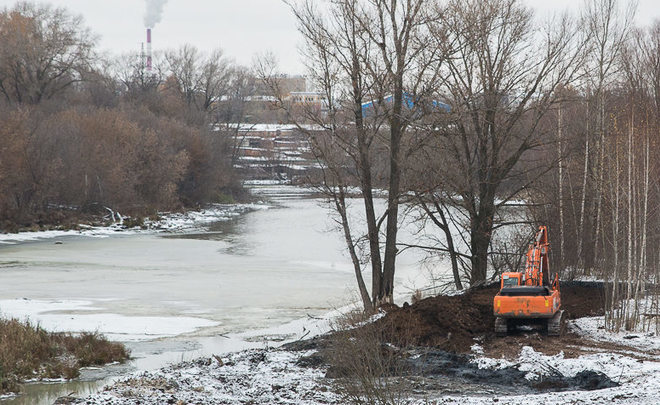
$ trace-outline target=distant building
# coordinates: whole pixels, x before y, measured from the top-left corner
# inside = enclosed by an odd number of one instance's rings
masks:
[[[304,76],[298,75],[284,75],[284,74],[274,78],[275,83],[281,92],[285,95],[287,95],[292,92],[303,92],[307,90],[307,80]],[[257,83],[256,94],[263,95],[272,95],[272,89],[268,87],[265,83]]]
[[[423,100],[415,100],[414,96],[408,93],[404,93],[402,98],[404,108],[412,110],[418,103],[426,104],[426,108],[434,109],[435,110],[449,112],[451,109],[448,104],[435,100],[431,100],[430,102]],[[393,95],[388,95],[381,100],[383,101],[375,100],[369,101],[362,104],[362,114],[366,117],[375,114],[379,105],[391,105],[393,100]]]
[[[278,105],[278,98],[272,94],[273,90],[264,83],[258,83],[254,94],[246,100],[248,106],[247,113],[249,122],[286,122],[288,119],[286,112],[282,111]],[[282,75],[275,78],[276,85],[281,94],[283,101],[287,102],[291,100],[293,95],[300,95],[307,93],[307,79],[303,76],[292,76]],[[322,107],[322,103],[313,100],[313,104]],[[315,98],[316,93],[311,93],[306,98]],[[301,96],[296,96],[297,99]]]
[[[318,167],[310,148],[307,136],[295,125],[263,124],[246,125],[238,129],[238,138],[240,142],[238,146],[238,158],[234,166],[249,179],[293,179],[297,176],[301,176]],[[314,131],[312,126],[304,129]]]
[[[297,108],[305,108],[320,112],[327,112],[328,108],[328,103],[325,94],[321,92],[315,92],[306,91],[302,92],[290,92],[286,99],[290,103],[294,110]]]

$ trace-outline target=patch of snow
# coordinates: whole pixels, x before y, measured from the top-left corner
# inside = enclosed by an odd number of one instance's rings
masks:
[[[311,367],[301,367],[297,363],[300,358],[313,352],[295,353],[269,349],[261,349],[235,353],[225,356],[197,360],[176,365],[154,372],[147,372],[131,378],[121,380],[101,393],[86,398],[86,404],[152,404],[175,403],[224,404],[250,403],[257,404],[320,404],[341,403],[339,396],[332,391],[329,382],[322,380],[325,370]]]
[[[101,237],[106,237],[120,232],[123,234],[132,234],[138,231],[135,229],[126,229],[117,224],[116,224],[105,227],[80,226],[81,230],[56,230],[29,232],[22,232],[11,234],[0,234],[0,243],[8,244],[9,243],[16,243],[41,240],[46,239],[54,239],[63,237],[74,236]]]
[[[82,301],[46,301],[22,299],[0,301],[0,310],[2,315],[35,323],[47,331],[80,333],[85,332],[96,332],[104,334],[108,339],[125,342],[147,340],[178,335],[191,332],[204,327],[217,326],[217,322],[201,318],[191,317],[126,316],[117,314],[105,313],[97,313],[97,308],[90,306],[92,302]]]
[[[598,316],[596,317],[587,317],[577,319],[568,323],[569,330],[582,336],[598,341],[605,341],[635,348],[641,350],[652,351],[650,350],[660,351],[660,336],[654,332],[640,332],[622,331],[618,333],[612,332],[606,330],[604,316]]]
[[[471,346],[471,350],[475,355],[479,355],[483,356],[484,354],[484,352],[483,347],[476,343]],[[479,368],[483,368],[485,367],[481,367]]]
[[[267,209],[271,206],[264,204],[256,204],[216,204],[205,209],[194,211],[189,211],[182,213],[165,213],[161,215],[162,218],[156,221],[145,221],[145,225],[151,229],[174,231],[186,231],[198,229],[203,225],[215,222],[226,221],[241,215],[249,211]]]
[[[266,185],[285,185],[289,184],[289,182],[285,180],[246,180],[242,183],[247,186]]]
[[[261,156],[241,156],[237,159],[240,161],[268,161],[273,160],[275,159],[267,157]]]
[[[581,371],[595,371],[603,373],[621,386],[591,391],[571,391],[509,396],[493,398],[461,396],[442,397],[442,403],[491,404],[497,399],[497,404],[545,404],[590,403],[647,404],[657,404],[660,397],[660,361],[645,361],[619,354],[605,353],[582,355],[576,358],[565,358],[563,352],[550,356],[537,352],[532,347],[524,346],[516,362],[500,359],[494,359],[477,355],[471,360],[481,368],[496,369],[515,367],[526,373],[526,379],[534,379],[547,376],[557,372],[572,378]]]
[[[572,281],[589,282],[604,282],[603,278],[599,276],[593,275],[592,275],[581,274],[575,277],[574,277]],[[567,269],[567,270],[564,270],[569,272],[572,271]]]

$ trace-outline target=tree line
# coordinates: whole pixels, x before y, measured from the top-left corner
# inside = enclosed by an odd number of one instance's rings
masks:
[[[254,79],[247,69],[234,64],[219,51],[203,52],[191,45],[156,54],[153,72],[147,70],[144,56],[139,53],[103,57],[95,47],[96,38],[81,19],[65,9],[22,2],[0,12],[0,202],[0,229],[7,231],[26,227],[74,224],[82,216],[112,211],[139,217],[153,214],[158,211],[193,207],[204,203],[231,199],[241,194],[240,182],[232,167],[233,135],[229,129],[221,130],[218,123],[241,122],[246,113],[246,98],[254,88]]]
[[[527,243],[538,225],[549,224],[553,253],[553,268],[565,278],[588,274],[610,281],[608,317],[618,311],[626,314],[616,320],[630,326],[641,317],[637,304],[619,304],[622,298],[640,298],[650,282],[658,281],[658,153],[653,146],[658,140],[660,26],[634,28],[635,4],[610,0],[589,0],[576,16],[565,13],[541,19],[520,0],[344,0],[324,1],[289,1],[306,43],[302,53],[311,79],[327,99],[327,113],[300,108],[292,121],[316,125],[317,130],[307,131],[322,172],[311,181],[326,193],[342,227],[365,310],[392,301],[396,254],[412,246],[450,259],[453,285],[458,289],[495,279],[502,270],[519,270]],[[404,245],[397,238],[398,228],[406,215],[420,222],[420,230],[435,227],[432,243],[420,235],[416,243]],[[257,72],[287,110],[275,80],[278,66],[267,56],[258,63]],[[346,209],[355,186],[360,191],[362,218],[357,222]],[[378,210],[372,189],[381,188],[387,192],[386,208]],[[371,289],[362,273],[371,273]]]

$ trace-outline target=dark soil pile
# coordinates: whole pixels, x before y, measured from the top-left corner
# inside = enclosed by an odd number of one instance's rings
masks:
[[[453,352],[467,352],[474,343],[473,337],[491,333],[494,323],[494,319],[492,307],[493,298],[497,291],[496,286],[472,290],[462,295],[450,296],[439,296],[424,299],[412,305],[406,305],[402,308],[391,308],[386,316],[377,321],[373,326],[383,330],[384,338],[395,344],[403,346],[430,346]]]
[[[412,305],[405,305],[401,308],[393,306],[388,311],[387,315],[376,322],[373,326],[383,331],[383,336],[385,340],[398,345],[428,346],[459,353],[469,352],[475,337],[491,338],[494,334],[493,298],[500,288],[497,284],[473,289],[461,295],[429,297]],[[561,285],[562,307],[571,318],[603,314],[603,283],[568,282]]]
[[[603,315],[605,306],[605,292],[604,288],[605,284],[601,282],[565,282],[560,285],[561,293],[562,307],[568,314],[570,319],[574,319],[583,317]]]
[[[303,367],[317,367],[328,364],[326,378],[358,377],[378,375],[425,377],[416,381],[416,388],[423,392],[446,387],[446,379],[476,387],[498,387],[504,394],[513,393],[522,394],[541,391],[590,390],[617,386],[604,374],[588,370],[571,377],[550,369],[549,374],[532,380],[525,379],[526,373],[513,366],[500,369],[482,369],[470,359],[471,346],[478,342],[487,356],[495,358],[503,357],[516,358],[522,346],[531,346],[537,351],[552,355],[562,350],[569,357],[574,356],[586,342],[578,336],[547,337],[536,331],[522,331],[506,338],[497,338],[494,334],[493,298],[500,288],[497,284],[469,290],[462,295],[430,297],[411,305],[385,307],[386,315],[375,322],[286,345],[285,349],[296,351],[319,350],[301,358],[297,364]],[[570,318],[603,313],[603,283],[562,283],[562,306]]]
[[[603,373],[589,370],[584,370],[571,377],[566,376],[555,370],[548,370],[550,374],[533,379],[526,379],[526,371],[522,371],[516,366],[511,366],[493,369],[483,368],[472,362],[469,355],[451,353],[430,349],[422,355],[413,357],[407,360],[414,375],[435,376],[442,375],[467,381],[473,383],[487,384],[493,386],[515,386],[520,389],[526,387],[539,391],[557,391],[574,389],[587,390],[594,390],[614,387],[619,385]]]

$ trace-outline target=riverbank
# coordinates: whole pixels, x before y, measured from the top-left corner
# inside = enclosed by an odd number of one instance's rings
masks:
[[[37,227],[13,233],[0,233],[0,243],[17,243],[29,241],[42,240],[74,236],[97,237],[106,237],[119,234],[126,235],[144,233],[179,232],[192,232],[201,230],[206,225],[214,222],[227,221],[254,210],[268,209],[272,206],[263,200],[252,203],[222,204],[209,204],[204,208],[196,210],[189,210],[182,212],[161,212],[149,218],[142,218],[138,220],[128,217],[124,217],[119,213],[113,213],[103,217],[90,217],[87,223],[76,223],[65,227],[47,226],[42,229]]]
[[[122,344],[110,342],[104,337],[96,333],[85,333],[75,336],[69,333],[58,333],[48,332],[39,325],[35,325],[27,321],[19,321],[15,319],[0,319],[0,388],[0,396],[18,393],[23,383],[27,381],[61,381],[73,379],[79,376],[81,367],[101,366],[111,363],[122,363],[129,359],[129,353]]]
[[[597,306],[589,298],[598,288],[565,286],[567,311],[575,307],[567,336],[559,338],[548,337],[531,330],[498,340],[491,332],[475,330],[473,325],[462,322],[467,318],[455,312],[454,325],[421,320],[413,316],[408,318],[409,331],[396,325],[403,326],[402,314],[430,314],[430,308],[453,307],[455,302],[479,304],[492,293],[486,289],[459,297],[433,297],[403,308],[391,308],[386,316],[358,328],[294,342],[279,348],[268,348],[197,359],[123,379],[96,395],[75,401],[92,404],[230,403],[279,404],[343,404],[363,388],[371,400],[380,395],[397,398],[400,403],[420,404],[439,403],[489,404],[494,402],[508,404],[588,403],[655,404],[660,394],[660,338],[653,333],[610,334],[602,329],[603,316],[590,316]],[[432,344],[420,345],[421,330],[435,342],[452,341],[460,328],[471,333],[471,344],[467,349],[461,344],[453,346]],[[362,364],[376,361],[382,375],[354,375]],[[369,338],[382,333],[413,339],[408,345],[387,340],[373,342]],[[338,348],[350,358],[343,365],[337,358]],[[591,305],[578,311],[582,299]]]

